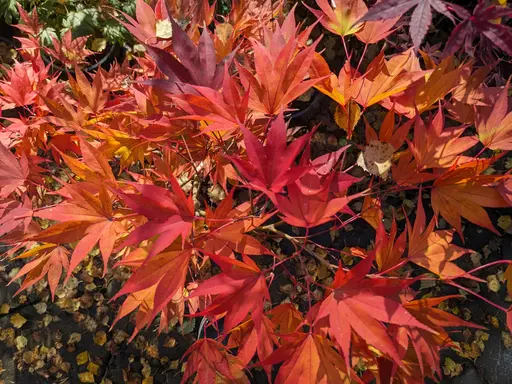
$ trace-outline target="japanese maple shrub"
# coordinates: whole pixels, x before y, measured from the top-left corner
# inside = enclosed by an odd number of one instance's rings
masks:
[[[363,0],[318,0],[302,12],[319,21],[307,27],[297,24],[294,9],[279,2],[262,0],[234,0],[228,14],[220,17],[206,0],[175,3],[160,0],[153,6],[138,0],[136,17],[120,20],[145,48],[145,54],[87,75],[79,67],[87,55],[86,38],[73,39],[70,33],[50,48],[41,45],[37,8],[29,14],[20,9],[22,62],[16,62],[0,83],[0,105],[3,111],[18,112],[17,117],[3,117],[0,135],[0,240],[9,247],[5,258],[26,260],[14,279],[23,291],[45,280],[52,294],[88,261],[97,256],[105,274],[113,268],[129,268],[132,274],[112,299],[124,298],[114,322],[133,313],[134,335],[157,320],[161,332],[189,317],[203,317],[199,337],[186,353],[183,383],[249,382],[252,368],[263,369],[271,383],[423,382],[425,377],[441,378],[439,350],[457,346],[450,337],[450,327],[480,327],[437,307],[444,302],[463,299],[463,295],[426,296],[415,282],[437,281],[470,298],[475,296],[508,313],[512,313],[468,288],[467,281],[482,282],[479,273],[488,266],[506,269],[508,260],[470,270],[457,261],[472,252],[464,246],[463,222],[500,234],[485,209],[507,207],[512,204],[512,182],[507,173],[488,170],[512,148],[512,118],[508,99],[509,85],[493,72],[497,64],[487,62],[512,52],[511,30],[505,23],[512,10],[495,2],[479,1],[474,11],[439,0],[382,0],[369,9]],[[330,152],[318,145],[324,126],[295,127],[294,100],[311,91],[332,102],[338,140]],[[374,237],[368,248],[319,245],[316,235],[327,232],[334,238],[357,222],[365,222]],[[444,48],[421,48],[435,10],[456,27]],[[319,32],[337,40],[344,59],[339,73],[331,72]],[[53,73],[42,59],[42,52],[74,69],[74,75]],[[388,197],[406,192],[413,197],[406,206],[389,209]],[[472,58],[474,42],[496,45],[490,56]],[[413,45],[396,44],[395,34],[402,33],[408,22]],[[276,292],[285,280],[293,291],[286,300]],[[217,329],[216,338],[205,337],[209,327]]]

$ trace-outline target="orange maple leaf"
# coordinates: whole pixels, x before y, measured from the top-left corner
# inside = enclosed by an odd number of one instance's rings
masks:
[[[80,148],[82,155],[82,159],[81,161],[65,154],[55,147],[56,152],[59,153],[62,158],[76,176],[83,180],[87,183],[87,188],[94,190],[98,190],[99,186],[105,183],[116,185],[117,182],[107,159],[97,148],[83,138],[79,138]],[[82,186],[86,185],[82,182]]]
[[[437,176],[432,173],[418,171],[417,161],[413,158],[413,154],[409,151],[403,151],[398,154],[399,156],[398,163],[392,166],[392,177],[396,184],[403,187],[414,186],[418,184],[433,180]]]
[[[398,231],[394,215],[393,214],[392,226],[389,235],[386,232],[384,225],[381,220],[377,229],[374,252],[377,265],[380,272],[385,271],[397,265],[404,253],[406,248],[406,231],[404,231],[397,237]]]
[[[104,274],[106,273],[108,260],[114,248],[115,243],[125,232],[124,226],[121,222],[122,218],[112,208],[113,198],[103,185],[97,196],[81,188],[80,184],[66,185],[65,190],[71,199],[55,206],[34,212],[34,216],[59,221],[59,223],[36,235],[29,238],[29,240],[51,242],[62,244],[79,240],[72,254],[66,280],[70,277],[72,272],[98,242],[104,264]]]
[[[209,229],[203,233],[197,230],[195,241],[196,246],[208,252],[228,256],[232,255],[233,251],[240,253],[251,255],[272,254],[272,252],[262,245],[258,240],[247,233],[251,230],[256,228],[270,218],[272,215],[264,215],[260,218],[251,217],[251,204],[243,203],[236,207],[232,208],[234,201],[233,196],[235,189],[233,188],[217,207],[215,211],[206,206],[206,219],[204,222]]]
[[[340,383],[349,384],[355,382],[362,383],[354,372],[350,375],[348,374],[345,362],[333,347],[333,343],[329,340],[319,335],[308,333],[303,333],[297,332],[280,337],[283,344],[266,359],[259,364],[264,365],[274,365],[283,362],[276,377],[275,384],[319,383],[317,384]]]
[[[186,119],[202,121],[206,121],[209,125],[201,132],[228,131],[238,128],[240,124],[245,124],[248,113],[249,91],[242,92],[234,79],[229,76],[227,67],[225,67],[222,92],[207,87],[193,86],[197,94],[178,94],[173,96],[173,101],[188,114],[178,119]]]
[[[408,141],[409,147],[416,160],[418,169],[421,170],[428,168],[445,168],[449,167],[458,161],[463,162],[471,159],[460,154],[474,146],[478,141],[474,136],[467,136],[461,137],[467,126],[444,128],[444,116],[440,107],[435,117],[430,119],[427,127],[419,115],[416,118],[414,132],[414,137],[412,142]]]
[[[14,276],[9,284],[21,277],[26,276],[16,294],[34,285],[46,275],[53,300],[63,270],[69,270],[69,251],[62,246],[51,244],[42,244],[31,249],[16,257],[15,259],[35,258],[20,268],[18,273]]]
[[[74,95],[82,108],[83,108],[88,112],[96,114],[102,112],[108,100],[109,91],[104,91],[104,86],[101,73],[95,73],[92,85],[88,80],[79,67],[75,65],[75,79],[69,75],[68,81]]]
[[[332,174],[327,178],[324,189],[315,195],[305,194],[297,184],[292,184],[288,186],[288,197],[284,197],[280,195],[276,195],[276,205],[283,220],[291,225],[307,228],[312,228],[332,220],[334,215],[339,212],[352,213],[348,206],[349,201],[356,196],[349,196],[334,198],[330,198],[330,187],[333,177],[336,175]],[[354,177],[346,187],[348,189],[349,185],[356,181]]]
[[[298,327],[304,320],[302,313],[291,303],[285,303],[277,306],[271,309],[268,314],[272,321],[275,326],[276,333],[283,334],[292,333],[296,331]]]
[[[192,383],[211,384],[227,383],[244,384],[249,384],[249,380],[243,371],[243,365],[240,361],[230,354],[226,346],[214,340],[206,338],[197,341],[185,352],[184,357],[188,357],[185,371],[182,379],[181,384],[187,383],[190,377],[196,373],[197,374]]]
[[[509,99],[508,98],[509,80],[504,88],[501,92],[499,97],[492,107],[488,108],[477,108],[476,117],[476,127],[479,139],[487,148],[494,150],[512,150],[512,112],[508,112]]]
[[[426,226],[426,218],[422,202],[420,189],[414,226],[412,227],[406,215],[409,239],[408,248],[408,257],[410,261],[438,275],[442,279],[451,279],[464,275],[465,271],[453,263],[453,261],[466,254],[473,251],[451,244],[454,230],[442,230],[434,231],[435,223],[435,217],[431,220],[428,226]]]
[[[451,346],[456,347],[446,331],[445,327],[469,327],[481,329],[486,329],[484,327],[465,321],[449,313],[434,307],[449,299],[463,297],[459,295],[449,295],[440,297],[419,299],[404,303],[404,307],[417,319],[437,332],[437,334],[433,334],[420,329],[408,327],[403,329],[408,336],[416,355],[423,376],[428,369],[432,369],[440,375],[441,373],[439,352],[442,348]],[[403,345],[406,349],[408,345]],[[403,338],[396,338],[403,340]]]
[[[359,40],[368,45],[370,44],[374,44],[385,38],[395,31],[398,28],[393,28],[397,22],[401,18],[399,17],[389,19],[385,20],[371,21],[365,21],[361,29],[357,33],[356,31],[356,36]]]
[[[418,112],[422,113],[428,110],[440,100],[442,100],[446,95],[460,84],[461,77],[470,64],[463,65],[456,68],[453,57],[447,57],[438,66],[433,65],[427,72],[425,77],[410,85],[400,93],[393,95],[380,103],[387,109],[394,108],[396,112],[409,118],[413,118]],[[434,63],[431,59],[429,62]]]
[[[457,230],[463,240],[461,216],[472,222],[493,232],[499,234],[492,224],[487,213],[483,207],[498,208],[510,206],[503,198],[499,190],[491,185],[509,176],[499,175],[483,175],[482,173],[495,159],[479,159],[460,165],[455,164],[448,170],[436,179],[433,185],[431,194],[432,206],[436,215],[440,215]]]
[[[412,84],[428,75],[430,71],[423,71],[419,67],[411,49],[386,61],[382,50],[377,56],[368,66],[365,73],[353,80],[348,92],[350,96],[361,105],[366,108],[374,104],[378,103],[392,95],[399,93],[409,88]]]
[[[286,43],[282,44],[277,40],[272,39],[272,44],[268,48],[258,41],[253,39],[252,43],[254,51],[255,76],[250,70],[237,64],[242,84],[249,93],[249,107],[255,110],[268,115],[276,115],[281,111],[286,109],[289,103],[304,93],[320,80],[316,79],[303,80],[307,74],[312,62],[318,42],[314,43],[297,53],[298,45],[296,39],[291,39]]]

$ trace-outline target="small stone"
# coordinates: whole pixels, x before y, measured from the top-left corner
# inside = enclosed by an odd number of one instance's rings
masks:
[[[35,308],[38,314],[42,314],[46,313],[47,309],[47,304],[42,302],[34,304],[34,308]]]

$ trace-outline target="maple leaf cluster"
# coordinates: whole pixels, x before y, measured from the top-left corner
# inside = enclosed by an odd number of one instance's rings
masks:
[[[492,66],[467,57],[458,49],[484,35],[505,53],[511,53],[511,30],[501,21],[512,14],[509,7],[479,1],[473,12],[438,0],[382,0],[369,9],[363,0],[316,0],[318,8],[307,7],[319,22],[305,28],[296,22],[294,6],[286,15],[284,3],[267,0],[234,0],[229,14],[220,17],[206,0],[176,4],[160,0],[153,6],[138,0],[136,17],[118,16],[127,29],[145,46],[145,54],[88,74],[79,67],[88,56],[87,37],[73,39],[69,31],[50,48],[41,46],[36,8],[30,14],[20,9],[22,62],[16,62],[0,82],[0,109],[13,117],[3,117],[0,134],[0,241],[10,247],[4,258],[27,260],[12,281],[21,279],[20,292],[45,279],[52,294],[97,253],[105,274],[112,268],[127,267],[133,272],[113,299],[123,298],[116,320],[133,314],[135,334],[157,321],[161,332],[191,316],[206,318],[205,326],[218,329],[217,339],[200,336],[187,352],[183,383],[192,377],[198,383],[249,382],[250,368],[259,367],[277,383],[385,382],[422,383],[426,376],[436,380],[441,376],[439,350],[456,346],[450,336],[450,327],[480,327],[436,307],[445,301],[461,299],[459,295],[428,297],[417,291],[417,281],[434,279],[478,295],[457,283],[460,279],[481,282],[477,272],[462,269],[457,260],[473,251],[465,247],[464,225],[471,223],[499,235],[486,209],[510,207],[512,199],[510,174],[490,171],[493,164],[512,149],[512,113],[509,106],[509,83],[496,83]],[[297,98],[310,91],[323,93],[335,108],[334,118],[347,145],[318,155],[316,135],[323,127],[294,127],[290,121]],[[354,221],[366,222],[374,235],[371,246],[334,249],[316,243],[314,233],[347,231]],[[443,59],[419,49],[432,18],[432,9],[459,23],[447,43]],[[341,71],[333,73],[320,48],[323,36],[313,39],[315,28],[338,36],[346,55]],[[414,47],[398,51],[382,43],[393,36],[411,8],[410,27]],[[415,193],[415,210],[386,210],[388,195],[404,192]],[[305,295],[284,301],[275,295],[279,275]],[[74,71],[63,77],[43,61],[43,54]],[[307,267],[318,262],[328,270],[329,278],[320,279]],[[369,44],[381,49],[370,61],[365,56]],[[291,243],[293,250],[283,254],[279,248],[281,241]],[[366,117],[379,112],[377,122]]]

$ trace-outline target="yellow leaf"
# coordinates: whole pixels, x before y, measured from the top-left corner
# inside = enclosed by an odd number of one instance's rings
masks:
[[[501,285],[496,275],[489,275],[487,278],[488,286],[489,290],[493,291],[494,292],[499,292]]]
[[[95,375],[98,375],[99,373],[99,365],[95,364],[91,362],[89,362],[87,367],[88,371]]]
[[[25,348],[28,342],[27,338],[23,336],[18,336],[17,338],[16,336],[15,342],[16,348],[20,351],[24,348]]]
[[[89,359],[89,356],[87,351],[85,351],[77,355],[76,360],[78,365],[82,365],[87,363]]]
[[[446,376],[453,377],[457,376],[461,374],[463,370],[462,365],[460,364],[455,363],[452,359],[446,357],[445,362],[443,368],[443,372]]]
[[[84,372],[78,374],[80,382],[85,383],[95,383],[94,375],[90,372]]]
[[[10,310],[10,306],[7,304],[2,304],[0,307],[0,314],[8,314]]]
[[[94,340],[95,344],[102,346],[106,343],[107,337],[106,332],[104,331],[99,331],[95,333]]]
[[[96,38],[92,41],[92,45],[91,47],[93,51],[97,52],[101,52],[106,48],[107,44],[107,40],[104,38]]]
[[[351,100],[346,106],[338,105],[335,112],[334,117],[336,123],[339,127],[347,132],[349,137],[350,137],[353,130],[356,125],[360,119],[361,115],[361,110],[358,104]]]
[[[507,229],[509,229],[512,223],[512,219],[510,215],[506,215],[504,216],[500,216],[497,222],[497,225],[504,230],[507,231]]]
[[[18,329],[22,327],[26,322],[27,320],[21,315],[17,313],[12,316],[11,315],[10,321],[13,326]]]

